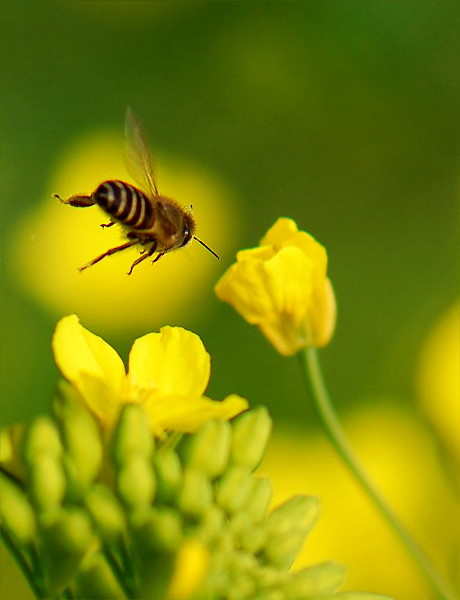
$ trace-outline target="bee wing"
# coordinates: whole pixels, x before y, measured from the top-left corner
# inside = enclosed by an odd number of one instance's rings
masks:
[[[127,166],[128,170],[135,180],[154,196],[159,195],[155,182],[150,154],[142,129],[138,120],[129,106],[128,106],[125,121],[125,150]]]

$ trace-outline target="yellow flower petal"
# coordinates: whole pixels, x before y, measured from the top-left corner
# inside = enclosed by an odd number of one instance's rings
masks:
[[[157,397],[153,396],[146,401],[144,405],[153,429],[159,431],[171,430],[186,433],[193,433],[209,420],[218,419],[228,420],[248,409],[248,401],[233,393],[221,402],[204,397],[195,398],[174,396],[168,397]]]
[[[265,279],[263,263],[257,260],[243,259],[232,265],[226,273],[220,279],[215,288],[215,292],[219,299],[230,303],[249,323],[254,324],[260,323],[267,311],[270,310],[270,304],[267,305],[267,295],[263,280]]]
[[[315,289],[311,312],[307,321],[308,343],[316,347],[322,347],[328,344],[333,334],[336,323],[336,303],[334,291],[330,280],[326,278],[323,285]],[[308,332],[308,324],[310,324],[310,329]]]
[[[325,248],[319,243],[308,233],[298,230],[297,226],[292,219],[284,218],[280,218],[276,222],[268,231],[262,239],[260,243],[262,247],[267,246],[271,246],[273,252],[277,252],[283,248],[291,246],[296,247],[303,251],[305,255],[310,257],[314,266],[316,272],[314,276],[315,283],[325,277],[327,269],[327,254]]]
[[[150,333],[140,338],[135,341],[129,355],[129,365],[128,382],[130,390],[151,390],[162,396],[178,396],[197,397],[203,394],[207,386],[210,375],[210,357],[198,335],[181,328],[167,326],[160,329],[160,333]]]
[[[266,285],[267,294],[272,306],[273,313],[289,319],[294,327],[298,328],[304,317],[310,302],[313,290],[312,277],[314,266],[309,257],[296,247],[284,247],[274,257],[265,263],[265,269],[267,274]]]
[[[116,351],[101,338],[86,330],[80,323],[78,317],[71,315],[61,319],[56,327],[52,342],[52,346],[55,359],[57,365],[66,379],[73,384],[87,404],[90,410],[94,413],[104,422],[110,421],[118,412],[125,381],[125,371],[123,363]]]
[[[279,218],[271,228],[267,232],[260,242],[261,246],[269,245],[278,248],[288,239],[290,239],[298,233],[298,228],[294,220],[289,218]]]
[[[266,235],[261,239],[260,246],[270,245],[275,252],[284,247],[293,246],[298,248],[311,258],[319,277],[325,277],[327,268],[327,254],[325,248],[311,235],[303,231],[299,231],[296,224],[292,219],[286,218],[280,218],[268,231]]]
[[[242,250],[237,253],[237,261],[242,262],[248,260],[253,260],[258,259],[264,261],[268,260],[274,256],[275,252],[272,247],[267,245],[267,246],[258,247],[249,249]]]

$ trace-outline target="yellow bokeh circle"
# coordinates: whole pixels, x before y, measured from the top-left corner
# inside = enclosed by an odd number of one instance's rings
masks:
[[[41,202],[19,225],[11,240],[10,248],[12,269],[22,284],[53,316],[74,312],[89,326],[97,325],[105,330],[128,331],[179,322],[184,311],[199,311],[204,305],[221,270],[221,263],[195,241],[185,248],[169,253],[152,266],[149,261],[142,262],[129,277],[129,267],[139,254],[139,249],[128,249],[107,258],[83,272],[77,269],[108,249],[121,244],[126,239],[119,225],[107,229],[99,226],[111,220],[99,207],[77,208],[62,204],[51,195],[57,193],[64,198],[78,193],[89,194],[104,180],[119,179],[135,183],[124,166],[122,137],[108,131],[99,131],[76,140],[60,159]],[[197,225],[197,235],[223,257],[229,253],[234,237],[235,218],[228,189],[215,175],[190,161],[156,157],[155,170],[160,193],[173,198],[185,206],[192,206]]]
[[[357,589],[387,594],[399,600],[417,600],[430,597],[426,582],[397,538],[348,471],[324,436],[316,433],[306,436],[299,431],[278,429],[270,442],[260,473],[271,478],[274,490],[273,507],[300,493],[319,496],[322,512],[293,568],[300,569],[311,564],[332,559],[348,566],[347,589]],[[383,402],[370,402],[368,407],[350,415],[345,424],[345,428],[355,449],[371,478],[402,521],[446,579],[452,578],[458,542],[457,528],[452,524],[458,522],[458,505],[439,462],[435,444],[423,425],[412,414],[388,400]]]

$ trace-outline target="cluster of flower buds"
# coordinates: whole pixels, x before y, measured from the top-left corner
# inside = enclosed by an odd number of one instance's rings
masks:
[[[271,429],[271,421],[264,407],[248,411],[232,421],[216,420],[207,422],[196,433],[180,436],[172,434],[159,441],[152,437],[148,419],[141,404],[129,404],[124,407],[113,431],[103,434],[93,417],[82,405],[71,401],[72,387],[63,382],[60,402],[56,404],[55,418],[41,417],[31,424],[15,449],[21,454],[24,468],[22,477],[12,477],[2,472],[0,477],[2,530],[8,545],[26,574],[37,597],[121,599],[125,598],[263,600],[338,598],[367,600],[370,596],[362,594],[334,594],[344,580],[344,569],[332,561],[292,574],[290,568],[307,534],[317,518],[318,506],[315,497],[296,496],[270,513],[271,487],[269,480],[253,473],[262,459]]]

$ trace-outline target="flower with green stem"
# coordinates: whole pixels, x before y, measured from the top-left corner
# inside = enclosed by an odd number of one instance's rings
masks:
[[[246,402],[237,398],[221,411],[201,395],[209,374],[206,365],[208,361],[197,336],[173,327],[137,340],[131,352],[129,373],[125,376],[117,354],[105,342],[82,327],[76,317],[67,317],[59,322],[53,341],[56,360],[67,380],[59,388],[53,416],[39,416],[18,437],[8,436],[17,451],[6,453],[6,457],[23,456],[23,477],[10,477],[6,469],[0,470],[0,530],[6,545],[23,572],[36,598],[95,598],[115,600],[150,598],[157,600],[336,600],[386,600],[383,596],[354,592],[338,593],[346,574],[343,566],[331,561],[290,572],[293,562],[318,515],[318,499],[299,495],[270,511],[271,481],[254,473],[262,460],[271,432],[271,420],[265,407],[245,411],[229,423],[229,418],[246,408]],[[108,403],[108,412],[104,412],[103,400]],[[196,367],[192,376],[190,364]]]
[[[336,310],[332,285],[327,277],[327,251],[308,234],[299,230],[293,219],[279,218],[262,239],[258,247],[238,252],[236,261],[221,278],[214,289],[218,297],[232,305],[238,313],[250,323],[258,325],[261,331],[281,355],[293,355],[298,353],[302,373],[309,389],[322,425],[327,436],[366,493],[372,500],[419,567],[435,592],[444,600],[455,600],[455,594],[434,568],[377,489],[370,480],[351,447],[342,428],[322,376],[317,349],[330,341],[335,326]]]

